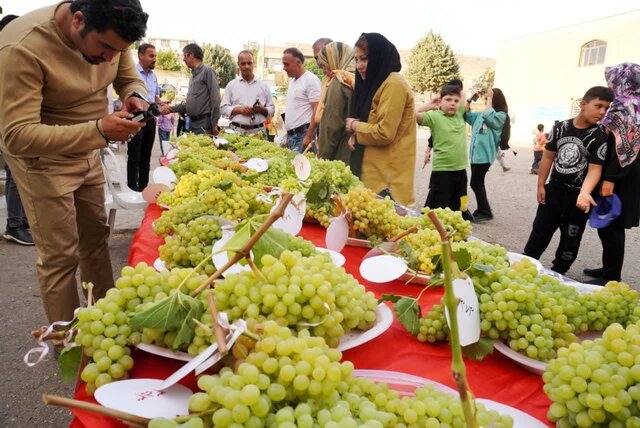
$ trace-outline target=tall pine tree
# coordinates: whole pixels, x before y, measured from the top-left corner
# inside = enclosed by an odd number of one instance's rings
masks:
[[[426,37],[421,38],[411,52],[408,69],[406,76],[414,91],[421,93],[428,91],[437,93],[450,80],[456,78],[460,78],[459,71],[459,64],[450,46],[443,40],[441,36],[430,31]]]

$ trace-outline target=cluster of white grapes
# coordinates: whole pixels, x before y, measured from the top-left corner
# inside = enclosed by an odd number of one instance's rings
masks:
[[[553,402],[550,407],[547,416],[558,428],[573,427],[640,427],[640,409],[638,405],[640,398],[640,324],[636,323],[624,327],[620,324],[615,323],[607,327],[601,338],[574,343],[558,350],[557,357],[549,362],[543,377],[544,383],[544,391]]]
[[[351,427],[450,427],[465,426],[459,397],[439,391],[429,384],[417,389],[412,397],[402,396],[383,383],[375,383],[371,380],[354,376],[352,362],[341,362],[341,353],[327,345],[322,338],[314,337],[305,329],[294,335],[291,330],[272,321],[266,321],[262,327],[262,336],[245,360],[236,365],[235,371],[225,366],[217,375],[203,375],[197,379],[200,391],[190,398],[190,411],[203,418],[208,414],[214,427],[262,427],[301,428],[324,427],[328,428]],[[482,426],[509,427],[513,425],[512,419],[478,405],[477,420]],[[156,418],[150,428],[177,427],[176,422]]]
[[[327,254],[319,254],[304,258],[299,252],[285,250],[278,259],[268,254],[262,257],[262,267],[259,275],[251,271],[228,275],[222,280],[216,282],[214,293],[218,309],[227,313],[231,321],[241,318],[258,320],[271,319],[294,330],[309,329],[316,336],[323,337],[333,347],[338,345],[341,337],[347,332],[353,329],[368,330],[376,320],[377,301],[372,292],[367,292],[363,286],[342,268],[336,267]]]

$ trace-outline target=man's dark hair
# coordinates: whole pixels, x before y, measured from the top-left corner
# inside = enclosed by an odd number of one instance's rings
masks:
[[[445,85],[449,85],[458,86],[461,92],[463,89],[463,84],[462,80],[461,80],[457,78],[451,80]]]
[[[0,21],[0,31],[8,24],[19,16],[10,14],[5,16]]]
[[[143,10],[138,0],[74,0],[69,7],[72,14],[79,11],[84,15],[85,21],[85,27],[81,33],[82,37],[92,30],[102,33],[110,29],[116,32],[116,34],[124,40],[132,43],[144,37],[146,32],[146,24],[148,16]]]
[[[288,48],[283,51],[283,54],[289,54],[301,61],[303,64],[305,59],[303,54],[298,48],[292,47]]]
[[[440,96],[441,98],[450,95],[456,95],[460,96],[461,95],[461,91],[460,86],[447,84],[441,89]]]
[[[591,88],[585,93],[582,100],[588,103],[594,99],[600,99],[604,101],[612,102],[614,99],[614,95],[611,89],[607,87],[601,86],[596,86]]]
[[[202,48],[198,45],[194,43],[188,43],[183,49],[183,54],[190,54],[194,56],[197,59],[201,61],[203,60],[203,52]]]
[[[544,128],[544,125],[543,124],[539,124],[537,125],[537,129],[539,132],[543,132]]]
[[[149,43],[142,43],[138,48],[138,55],[144,55],[147,49],[155,49],[155,46]]]

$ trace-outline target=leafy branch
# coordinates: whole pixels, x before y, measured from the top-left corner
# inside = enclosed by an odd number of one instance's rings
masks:
[[[293,194],[289,193],[284,193],[279,204],[276,208],[267,218],[257,231],[252,235],[242,248],[234,252],[234,254],[225,265],[218,269],[209,277],[195,290],[190,294],[193,296],[197,295],[208,287],[230,267],[242,259],[249,259],[251,250],[259,239],[264,235],[274,222],[283,216],[286,208],[293,198]]]

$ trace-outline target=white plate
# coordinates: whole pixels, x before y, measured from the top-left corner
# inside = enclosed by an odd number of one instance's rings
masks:
[[[158,258],[154,261],[153,266],[158,272],[168,271],[166,270],[168,270],[165,263],[159,258]]]
[[[416,389],[428,384],[433,386],[437,390],[449,394],[458,395],[457,391],[447,386],[432,380],[405,373],[385,370],[377,370],[357,369],[352,372],[354,376],[358,377],[367,378],[377,383],[385,383],[393,390],[404,396],[413,396]]]
[[[96,390],[94,396],[99,403],[107,407],[147,418],[163,417],[168,418],[185,415],[189,413],[188,405],[189,399],[193,393],[189,388],[179,384],[174,385],[161,391],[160,388],[164,381],[159,379],[130,379],[106,384]]]
[[[513,427],[522,428],[545,428],[548,426],[536,418],[522,411],[507,405],[494,401],[486,399],[476,399],[476,403],[481,403],[489,410],[494,410],[503,415],[508,415],[512,417],[513,421]]]
[[[339,267],[343,266],[345,264],[346,260],[345,256],[338,252],[321,247],[316,247],[316,251],[324,253],[328,253],[330,256],[335,265]]]
[[[370,329],[365,331],[357,330],[353,330],[344,335],[341,339],[337,349],[343,351],[356,347],[373,339],[385,332],[391,325],[393,321],[393,312],[386,304],[380,303],[376,310],[376,320],[374,325]]]
[[[511,359],[522,366],[527,370],[533,373],[541,375],[545,372],[547,363],[529,357],[518,352],[510,348],[508,344],[500,340],[496,340],[494,343],[494,348],[508,358]],[[584,294],[600,290],[602,290],[602,287],[594,285],[578,283],[567,283],[572,287],[576,288],[578,292]],[[585,339],[592,339],[602,332],[588,332],[578,335]],[[515,423],[514,426],[518,426]]]
[[[537,260],[531,257],[522,254],[511,252],[507,252],[508,259],[510,264],[512,264],[519,261],[523,259],[527,259],[536,266],[536,267],[539,273],[543,267],[541,263]]]
[[[159,346],[158,345],[139,343],[136,347],[141,350],[156,355],[171,359],[183,361],[190,361],[194,358],[186,352],[173,351],[168,348]]]

